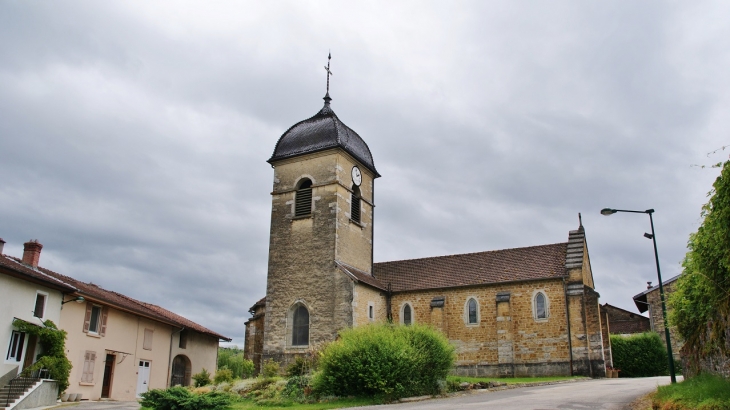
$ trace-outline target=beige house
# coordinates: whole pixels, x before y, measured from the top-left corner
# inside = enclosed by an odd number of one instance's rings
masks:
[[[312,117],[294,125],[281,136],[269,161],[274,170],[268,271],[266,295],[249,310],[253,316],[246,324],[246,355],[258,364],[267,358],[286,363],[295,357],[318,349],[326,343],[335,340],[340,329],[388,320],[405,325],[424,323],[440,329],[456,348],[458,356],[456,372],[464,375],[497,376],[578,375],[601,377],[605,375],[604,350],[607,346],[591,269],[584,227],[568,232],[567,242],[521,248],[391,262],[373,263],[375,179],[380,177],[367,144],[358,134],[339,120],[333,111],[327,93],[324,107]]]
[[[68,393],[79,393],[87,399],[133,400],[149,389],[191,384],[191,376],[204,368],[214,373],[217,366],[217,348],[220,340],[230,341],[230,339],[158,306],[140,301],[91,283],[86,283],[37,266],[37,271],[69,286],[69,290],[64,296],[65,303],[59,313],[60,328],[68,332],[66,355],[73,365]],[[60,307],[60,297],[54,304]],[[35,259],[40,258],[40,247]]]

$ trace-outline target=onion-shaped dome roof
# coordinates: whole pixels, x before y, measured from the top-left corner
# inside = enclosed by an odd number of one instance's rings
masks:
[[[277,143],[272,156],[267,162],[271,163],[281,160],[337,147],[341,148],[358,160],[362,165],[374,173],[376,178],[380,176],[374,165],[373,158],[368,146],[357,133],[340,121],[330,106],[330,97],[326,94],[324,107],[315,115],[292,126],[283,134]]]

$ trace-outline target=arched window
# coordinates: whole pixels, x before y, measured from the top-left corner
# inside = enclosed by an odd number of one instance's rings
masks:
[[[361,192],[359,187],[354,184],[352,188],[351,203],[351,220],[359,224],[361,221]]]
[[[479,320],[478,313],[478,306],[477,302],[474,298],[470,298],[467,303],[467,310],[466,314],[467,324],[478,324]]]
[[[304,305],[300,304],[294,308],[292,323],[292,346],[307,346],[309,343],[309,313],[307,309]]]
[[[312,181],[305,178],[300,181],[295,196],[295,217],[307,216],[311,214],[312,202]]]
[[[183,355],[177,355],[173,360],[170,386],[189,386],[191,379],[191,364],[190,360],[187,356]]]
[[[411,325],[413,322],[413,317],[412,319],[413,313],[410,304],[407,303],[403,305],[401,319],[402,324],[407,325]]]
[[[547,319],[548,315],[547,304],[547,298],[542,292],[538,292],[534,298],[534,310],[536,319]]]

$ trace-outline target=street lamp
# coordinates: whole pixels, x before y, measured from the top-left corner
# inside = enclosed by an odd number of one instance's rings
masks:
[[[659,283],[660,296],[666,341],[668,355],[669,367],[671,379],[671,383],[676,383],[676,379],[673,355],[672,351],[670,335],[667,319],[665,300],[665,295],[663,287],[663,282],[661,276],[657,247],[652,216],[654,209],[650,209],[643,211],[625,210],[605,208],[601,210],[601,215],[608,216],[619,212],[636,213],[643,213],[649,215],[651,227],[651,234],[645,232],[644,237],[653,240],[654,249],[657,272]]]

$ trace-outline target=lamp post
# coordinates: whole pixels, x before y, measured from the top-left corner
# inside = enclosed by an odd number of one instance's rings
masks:
[[[601,209],[601,215],[608,216],[618,212],[639,213],[648,214],[650,219],[651,229],[651,234],[645,232],[644,237],[653,240],[653,244],[655,257],[656,266],[659,283],[660,296],[666,341],[668,356],[668,360],[671,379],[671,383],[676,383],[676,377],[669,328],[668,326],[664,291],[660,268],[652,214],[654,213],[654,209],[649,209],[644,211],[624,210],[607,208]]]

